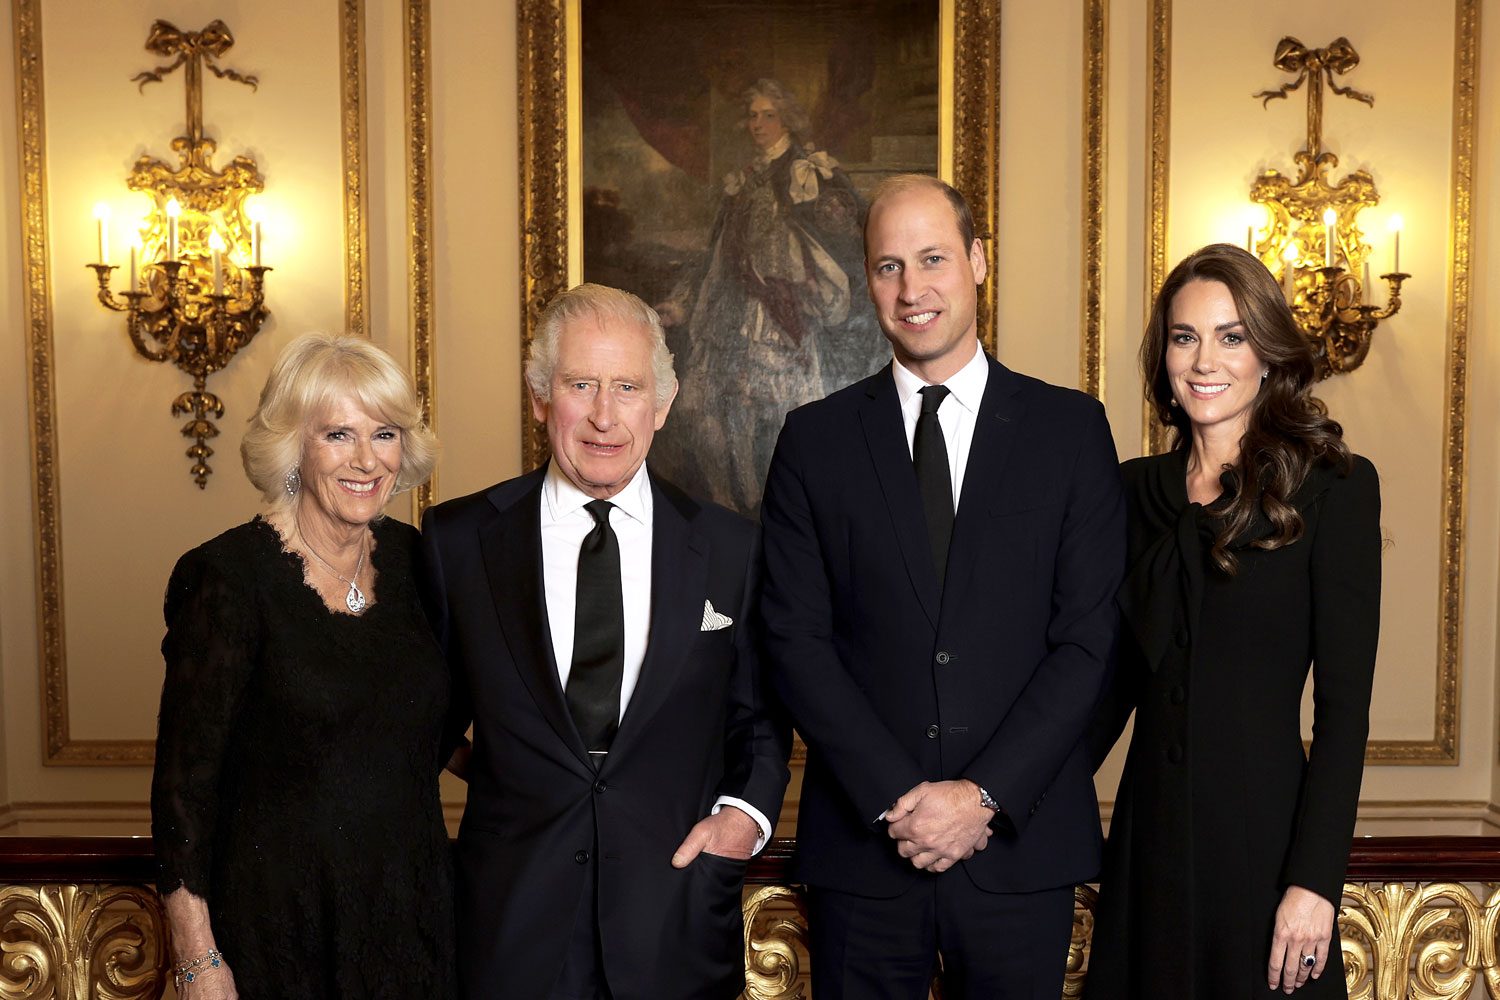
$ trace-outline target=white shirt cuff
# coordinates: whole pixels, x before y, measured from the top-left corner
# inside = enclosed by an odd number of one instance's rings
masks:
[[[764,848],[771,838],[772,828],[768,820],[763,813],[744,800],[730,796],[719,796],[709,814],[716,815],[726,806],[733,806],[746,814],[756,823],[759,833],[752,852],[752,856],[757,855]]]

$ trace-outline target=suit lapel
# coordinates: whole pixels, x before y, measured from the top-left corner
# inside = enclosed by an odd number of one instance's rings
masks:
[[[946,582],[965,594],[977,559],[991,501],[1000,495],[1007,463],[1020,433],[1025,405],[1018,394],[1022,383],[1020,378],[989,357],[989,373],[969,449],[951,543]]]
[[[649,632],[641,672],[611,748],[611,757],[625,750],[636,740],[664,701],[688,659],[687,654],[700,629],[708,582],[707,546],[694,529],[691,519],[698,505],[681,493],[664,490],[652,475],[653,508],[652,519],[652,588]]]
[[[588,758],[566,704],[553,651],[543,585],[542,550],[540,531],[540,492],[543,476],[538,474],[534,486],[501,510],[497,518],[480,531],[480,542],[490,587],[505,642],[517,669],[545,719],[577,759],[588,767]]]
[[[888,365],[865,382],[867,396],[859,411],[866,441],[910,580],[933,627],[937,628],[940,606],[940,588],[925,527],[926,523],[892,371]]]

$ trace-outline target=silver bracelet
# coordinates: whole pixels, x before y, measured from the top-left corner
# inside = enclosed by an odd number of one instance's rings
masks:
[[[191,960],[179,964],[173,970],[174,988],[180,992],[183,984],[195,982],[196,970],[206,965],[212,968],[218,968],[222,965],[223,954],[215,949],[210,948],[207,953]]]

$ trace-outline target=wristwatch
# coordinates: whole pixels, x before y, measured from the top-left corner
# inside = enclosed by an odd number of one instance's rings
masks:
[[[979,786],[980,800],[980,805],[998,814],[1000,811],[1000,805],[990,794],[985,788]]]

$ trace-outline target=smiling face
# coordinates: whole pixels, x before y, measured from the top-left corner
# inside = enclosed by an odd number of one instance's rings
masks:
[[[866,271],[870,296],[880,324],[901,364],[931,384],[945,381],[973,357],[976,334],[977,287],[986,277],[987,264],[978,239],[965,246],[954,209],[940,189],[923,185],[900,189],[880,197],[870,209],[865,231]]]
[[[1172,395],[1197,430],[1213,427],[1241,437],[1248,425],[1249,414],[1267,368],[1254,351],[1229,288],[1223,282],[1201,279],[1186,282],[1173,298],[1169,312],[1164,362]]]
[[[611,317],[586,314],[566,322],[558,335],[557,355],[550,387],[551,400],[531,399],[535,418],[546,424],[553,459],[567,479],[582,492],[597,499],[608,499],[626,486],[646,459],[654,433],[663,426],[672,402],[670,398],[658,409],[652,364],[653,342],[650,331],[643,326]]]
[[[786,134],[787,130],[782,121],[780,112],[772,101],[767,97],[758,95],[751,100],[747,111],[746,126],[751,138],[760,149],[770,148]]]
[[[299,495],[302,516],[320,516],[345,526],[363,526],[382,513],[395,486],[402,459],[402,430],[368,409],[357,397],[346,393],[335,397],[309,424],[304,434],[302,457],[299,467],[302,485]]]

